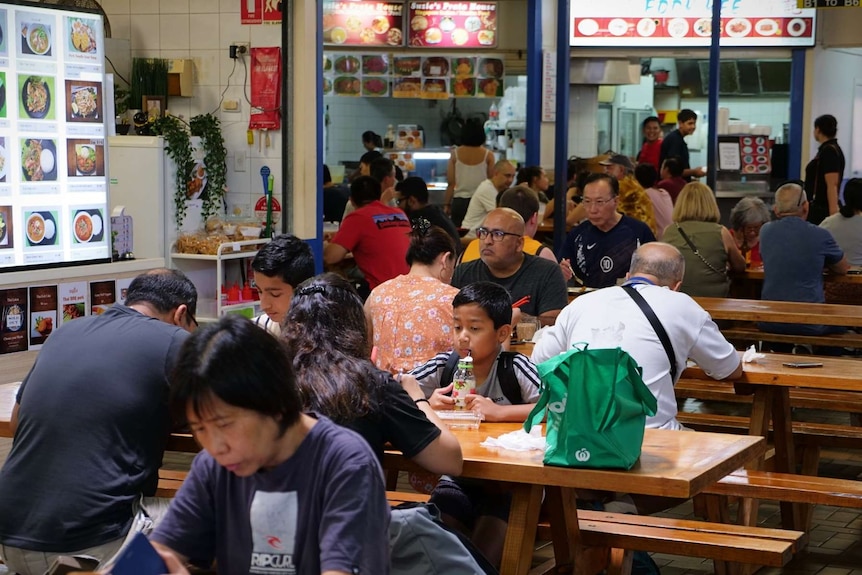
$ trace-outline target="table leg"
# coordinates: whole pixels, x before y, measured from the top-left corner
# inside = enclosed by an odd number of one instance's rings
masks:
[[[764,386],[755,387],[751,413],[749,435],[768,437],[772,403],[772,388]],[[752,526],[757,525],[757,518],[759,506],[759,501],[751,498],[744,498],[740,500],[737,515],[737,524]],[[762,466],[762,457],[753,466],[758,467]]]
[[[774,387],[772,394],[772,417],[774,440],[776,452],[776,471],[794,474],[796,473],[796,463],[792,425],[792,418],[788,387]],[[809,505],[780,502],[783,528],[805,531]]]
[[[512,499],[500,570],[500,575],[525,575],[529,572],[535,547],[535,540],[543,489],[540,485],[511,484]]]

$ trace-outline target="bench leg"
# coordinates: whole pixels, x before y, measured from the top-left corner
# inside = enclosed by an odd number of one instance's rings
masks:
[[[607,575],[629,575],[631,572],[634,552],[630,550],[620,549],[611,549],[610,556],[610,561],[606,571]]]
[[[801,454],[802,458],[801,467],[801,474],[806,475],[817,476],[819,471],[819,463],[821,451],[820,446],[812,445],[802,447]],[[800,530],[807,532],[809,531],[813,517],[813,505],[801,505],[799,522]]]

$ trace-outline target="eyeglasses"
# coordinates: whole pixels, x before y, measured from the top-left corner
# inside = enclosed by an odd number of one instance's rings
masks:
[[[188,331],[193,331],[199,327],[199,324],[194,315],[187,306],[186,310],[186,314],[189,326],[192,326],[192,329]]]
[[[804,200],[807,199],[806,194],[804,188],[800,188],[800,194],[797,203],[797,208],[801,207],[802,205]]]
[[[600,208],[613,201],[617,198],[614,196],[606,199],[594,199],[584,198],[581,203],[584,207],[588,209],[593,205]]]
[[[498,243],[502,241],[506,235],[507,236],[521,237],[521,234],[513,233],[500,230],[493,230],[483,227],[476,228],[477,237],[481,240],[485,240],[490,234],[493,242]]]

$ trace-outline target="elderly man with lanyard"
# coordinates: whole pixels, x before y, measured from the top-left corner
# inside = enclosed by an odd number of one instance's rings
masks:
[[[543,258],[527,254],[523,251],[525,227],[524,219],[515,211],[509,208],[496,208],[487,215],[481,227],[476,230],[481,243],[480,259],[457,265],[451,282],[454,287],[460,288],[477,281],[491,281],[509,290],[514,302],[528,296],[529,300],[519,308],[523,313],[538,317],[543,325],[552,325],[567,301],[565,281],[558,265]]]
[[[676,419],[677,405],[673,388],[690,357],[714,379],[736,379],[742,375],[741,359],[734,348],[722,335],[710,316],[691,297],[678,291],[684,275],[685,261],[679,251],[669,244],[653,242],[640,247],[631,258],[631,270],[623,287],[609,287],[578,297],[561,312],[554,327],[547,331],[535,346],[531,359],[537,364],[572,348],[574,343],[585,342],[592,348],[619,347],[628,352],[643,370],[643,380],[658,401],[657,414],[646,419],[646,426],[650,428],[678,429],[682,427]],[[655,321],[649,319],[646,310],[651,310]]]

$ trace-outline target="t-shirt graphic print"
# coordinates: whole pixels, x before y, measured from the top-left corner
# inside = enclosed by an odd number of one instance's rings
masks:
[[[296,491],[284,492],[271,492],[257,491],[252,499],[250,518],[253,548],[249,573],[265,575],[295,575],[297,572],[294,559],[298,512],[298,497]]]

